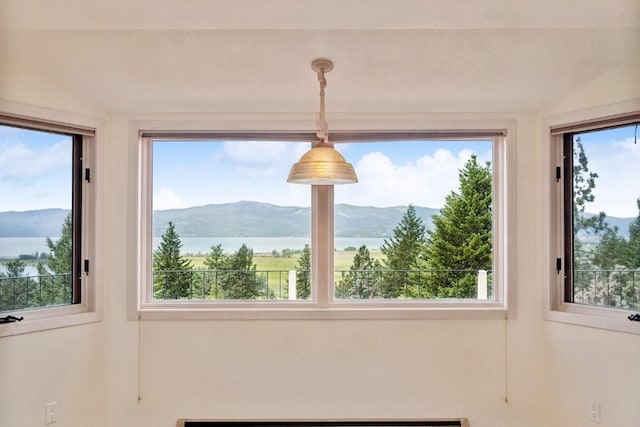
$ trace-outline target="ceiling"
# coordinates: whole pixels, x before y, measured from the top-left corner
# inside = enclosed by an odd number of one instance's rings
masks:
[[[25,89],[56,89],[106,112],[126,113],[235,112],[310,112],[318,110],[318,83],[309,63],[317,57],[328,57],[336,66],[327,76],[327,112],[389,113],[535,111],[640,55],[640,0],[336,0],[323,2],[303,0],[56,0],[0,0],[0,99]]]

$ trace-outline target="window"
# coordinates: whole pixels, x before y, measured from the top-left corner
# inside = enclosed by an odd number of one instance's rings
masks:
[[[92,232],[92,225],[88,220],[92,205],[91,190],[92,174],[94,129],[82,126],[64,124],[19,116],[0,115],[0,197],[3,201],[0,216],[0,316],[6,323],[0,324],[0,335],[4,335],[73,324],[81,319],[70,320],[68,315],[95,311],[95,298],[89,286],[93,250],[87,242],[87,238]]]
[[[343,186],[303,186],[285,182],[291,165],[309,148],[313,135],[284,133],[263,134],[149,132],[142,130],[139,145],[141,172],[138,248],[140,255],[138,301],[134,311],[150,318],[165,316],[189,318],[196,312],[205,317],[350,317],[377,316],[420,317],[434,308],[471,313],[473,309],[503,317],[506,305],[506,154],[505,131],[415,133],[339,134],[332,137],[337,150],[353,163],[359,176],[359,184]]]
[[[582,323],[604,326],[620,323],[621,327],[611,326],[615,329],[636,330],[626,317],[640,310],[640,168],[640,146],[637,142],[637,130],[640,114],[632,113],[568,125],[554,126],[551,131],[555,163],[554,176],[558,203],[555,211],[558,227],[555,231],[560,238],[557,243],[558,251],[554,263],[556,288],[551,295],[552,310],[582,315]],[[613,320],[608,323],[583,321],[585,316]]]

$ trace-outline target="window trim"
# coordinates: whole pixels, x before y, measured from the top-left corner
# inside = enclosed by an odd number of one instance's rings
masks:
[[[98,146],[97,142],[103,126],[102,121],[95,118],[0,100],[0,121],[4,124],[18,125],[25,128],[60,133],[81,135],[83,139],[82,148],[82,161],[73,166],[80,169],[73,172],[78,180],[74,181],[73,197],[81,201],[81,206],[77,206],[82,212],[82,225],[73,231],[82,241],[80,260],[90,260],[91,269],[89,274],[82,273],[83,280],[76,280],[74,295],[79,289],[81,297],[77,303],[63,306],[47,307],[10,312],[15,316],[25,316],[23,321],[0,325],[0,337],[9,336],[101,321],[102,317],[102,289],[100,285],[100,267],[96,260],[96,233],[101,214],[98,208],[97,187],[99,180],[97,170]],[[91,171],[91,183],[84,181],[82,170],[89,167]],[[73,267],[74,271],[81,271],[82,263]]]
[[[564,274],[559,274],[556,269],[556,261],[559,257],[562,261],[562,271],[573,264],[571,260],[568,264],[565,257],[570,248],[565,247],[565,239],[572,235],[572,230],[566,230],[566,225],[565,214],[565,193],[572,188],[572,177],[566,169],[563,155],[564,135],[575,132],[628,124],[640,118],[640,99],[621,103],[547,117],[542,120],[542,134],[546,141],[542,146],[543,157],[547,162],[548,167],[542,177],[544,193],[542,218],[546,220],[543,224],[543,236],[547,236],[546,253],[543,269],[548,280],[545,289],[543,305],[543,317],[547,320],[609,330],[640,334],[640,323],[628,321],[627,316],[635,311],[614,308],[590,306],[566,302],[566,283]],[[556,182],[556,169],[559,165],[563,168],[563,182]],[[568,185],[567,176],[571,181]]]
[[[516,154],[515,121],[490,119],[460,119],[454,116],[438,120],[428,120],[423,117],[417,122],[427,122],[427,126],[415,130],[415,121],[411,120],[390,128],[379,129],[380,125],[394,123],[399,120],[381,121],[366,120],[368,132],[349,130],[362,128],[362,120],[333,120],[339,129],[332,134],[332,141],[357,141],[358,136],[366,135],[365,139],[372,140],[375,135],[388,138],[395,133],[405,136],[458,137],[486,136],[490,134],[501,141],[493,146],[494,165],[501,164],[494,169],[495,227],[495,268],[501,272],[502,280],[500,300],[486,302],[457,300],[435,301],[334,301],[329,289],[333,289],[333,276],[323,279],[323,272],[312,269],[316,281],[331,282],[331,286],[314,287],[313,301],[259,302],[216,302],[216,306],[198,301],[176,303],[168,301],[145,303],[142,270],[148,267],[149,261],[143,259],[144,250],[149,250],[143,218],[148,214],[149,203],[143,203],[148,191],[142,184],[142,168],[149,166],[142,149],[141,138],[148,137],[155,139],[164,136],[172,139],[181,135],[200,135],[255,140],[260,135],[279,134],[276,139],[282,140],[282,135],[289,135],[291,140],[300,141],[300,135],[313,135],[305,132],[296,132],[301,124],[277,118],[273,122],[279,129],[288,128],[289,132],[267,130],[263,127],[250,128],[265,123],[254,118],[243,120],[234,116],[232,120],[198,120],[188,121],[142,120],[129,122],[129,152],[139,169],[129,172],[134,181],[131,190],[137,203],[129,212],[131,231],[135,239],[129,239],[129,250],[136,254],[128,269],[131,278],[128,295],[128,316],[129,320],[196,319],[445,319],[495,319],[514,318],[516,297],[515,288],[516,267],[515,204],[507,202],[515,197],[515,167]],[[333,235],[328,237],[314,230],[321,219],[313,217],[321,210],[325,210],[324,220],[333,223],[333,204],[316,200],[316,208],[312,210],[312,232],[327,238],[324,249],[321,245],[312,252],[312,265],[333,264],[333,242]],[[312,186],[312,198],[333,201],[333,187]],[[238,133],[229,128],[243,128]]]

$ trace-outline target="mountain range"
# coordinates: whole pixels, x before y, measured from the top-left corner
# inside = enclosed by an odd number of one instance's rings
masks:
[[[161,236],[167,228],[169,220],[173,222],[179,235],[185,237],[295,237],[308,236],[310,232],[310,207],[280,206],[258,202],[242,201],[237,203],[216,204],[180,209],[154,211],[154,236]],[[407,208],[403,206],[381,208],[356,206],[344,204],[337,204],[335,210],[335,220],[336,237],[387,237],[401,219]],[[416,206],[416,212],[428,229],[432,226],[431,216],[440,210]]]
[[[235,203],[216,204],[178,209],[154,211],[154,237],[162,236],[170,220],[175,224],[176,230],[181,237],[300,237],[309,235],[310,225],[310,207],[280,206],[260,202],[243,201]],[[343,204],[337,204],[335,208],[335,228],[337,237],[389,237],[407,209],[405,205],[384,208]],[[61,224],[69,211],[62,209],[44,209],[40,210],[16,212],[0,212],[0,237],[59,237]],[[428,229],[432,229],[432,215],[439,213],[439,209],[415,206],[416,212]],[[628,226],[634,218],[607,217],[607,222],[612,226],[617,225],[621,236],[628,237]]]

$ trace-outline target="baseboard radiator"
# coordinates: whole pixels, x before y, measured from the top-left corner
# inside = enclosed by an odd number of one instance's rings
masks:
[[[264,420],[260,421],[234,420],[180,419],[177,423],[177,427],[447,427],[451,426],[464,427],[470,427],[467,418],[444,418],[442,419],[410,419],[388,420],[361,420],[357,419],[339,420],[302,420],[298,421],[294,420]]]

